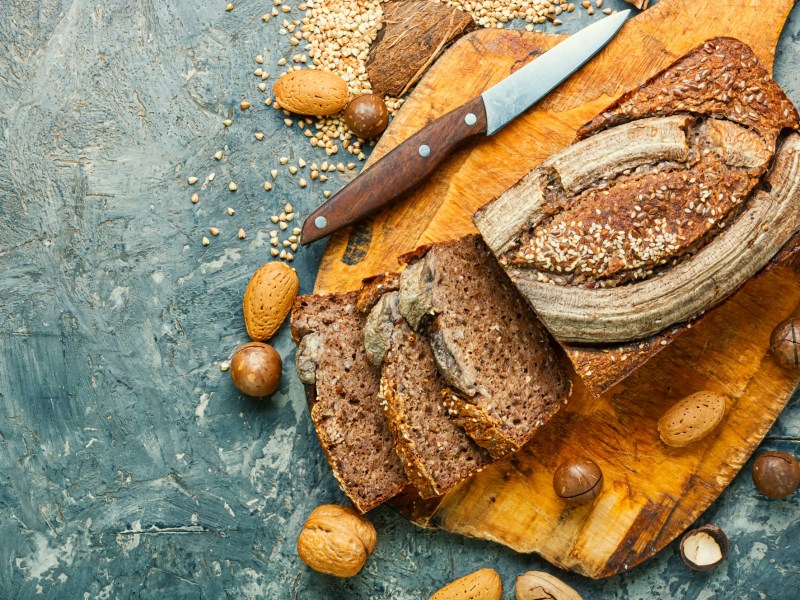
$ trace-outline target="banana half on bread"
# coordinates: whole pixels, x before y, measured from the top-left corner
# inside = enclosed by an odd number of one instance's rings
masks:
[[[748,46],[732,38],[717,38],[693,50],[639,88],[626,94],[578,131],[578,141],[543,162],[507,192],[478,211],[473,220],[492,252],[555,338],[567,348],[579,374],[584,375],[570,348],[600,346],[636,348],[671,327],[679,327],[723,301],[768,264],[800,229],[800,140],[797,111]]]

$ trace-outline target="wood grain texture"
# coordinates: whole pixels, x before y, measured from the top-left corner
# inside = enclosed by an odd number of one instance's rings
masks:
[[[619,386],[596,398],[573,376],[577,389],[565,410],[522,453],[473,477],[436,503],[404,502],[413,508],[415,520],[462,534],[496,541],[522,552],[535,552],[557,565],[597,579],[622,573],[653,556],[696,519],[727,486],[774,422],[798,382],[798,376],[781,370],[767,353],[769,332],[781,319],[800,313],[800,274],[794,261],[779,266],[749,284],[731,300],[682,335],[662,354],[662,343],[645,344],[652,360]],[[625,91],[639,85],[693,47],[713,36],[732,36],[748,43],[766,66],[773,63],[775,45],[792,1],[702,3],[664,0],[626,25],[616,40],[568,82],[492,138],[464,146],[449,159],[430,180],[389,209],[331,239],[316,282],[317,292],[356,289],[362,277],[395,267],[397,256],[419,245],[449,239],[472,231],[471,214],[504,191],[548,156],[572,142],[576,129]],[[479,93],[559,41],[560,37],[487,29],[466,36],[445,54],[418,86],[373,153],[372,162],[433,119]],[[657,417],[674,401],[702,388],[728,394],[734,405],[718,433],[686,449],[669,449],[658,441]],[[604,467],[607,488],[594,506],[565,509],[552,493],[551,474],[560,461],[584,452]],[[586,360],[607,360],[590,355]]]

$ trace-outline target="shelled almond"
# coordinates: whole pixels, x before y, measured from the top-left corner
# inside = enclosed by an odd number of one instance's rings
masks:
[[[299,289],[299,282],[296,272],[284,263],[280,262],[269,262],[260,268],[252,277],[245,291],[243,306],[245,325],[249,336],[255,341],[265,341],[271,338],[278,330],[288,314]]]
[[[727,402],[725,397],[710,391],[700,391],[685,397],[672,406],[663,414],[658,423],[658,431],[663,442],[672,447],[684,447],[705,437],[719,425],[725,415]]]
[[[339,112],[346,106],[349,94],[347,84],[342,78],[328,71],[320,70],[301,70],[288,73],[280,77],[273,86],[273,91],[276,99],[281,107],[293,113],[305,115],[330,115]]]

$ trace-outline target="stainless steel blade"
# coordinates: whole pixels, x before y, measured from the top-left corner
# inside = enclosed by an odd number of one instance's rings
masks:
[[[631,10],[625,10],[607,17],[583,29],[548,51],[482,94],[488,121],[488,135],[493,134],[547,94],[583,65],[612,39],[630,15]]]

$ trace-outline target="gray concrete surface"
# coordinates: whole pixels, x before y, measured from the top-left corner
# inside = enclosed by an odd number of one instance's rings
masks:
[[[296,557],[294,543],[306,515],[319,503],[344,501],[319,448],[306,412],[302,389],[292,371],[294,348],[285,327],[275,341],[286,367],[280,391],[268,402],[241,398],[218,364],[247,339],[239,309],[248,276],[268,258],[266,217],[289,199],[304,215],[321,201],[321,185],[299,190],[283,174],[269,195],[258,187],[281,154],[319,161],[324,158],[260,102],[252,57],[261,52],[274,73],[279,56],[292,54],[277,24],[259,21],[271,2],[241,0],[232,13],[224,13],[224,0],[0,0],[0,589],[0,599],[181,598],[421,599],[450,579],[487,565],[502,573],[510,599],[514,576],[528,569],[554,570],[537,557],[520,555],[494,544],[415,528],[387,507],[370,514],[379,532],[379,546],[360,576],[343,582],[308,570]],[[560,573],[587,598],[797,598],[800,593],[800,498],[771,503],[753,492],[749,465],[701,520],[721,524],[733,542],[728,562],[710,575],[684,569],[674,545],[632,573],[599,583]],[[795,101],[800,101],[799,8],[785,27],[776,76]],[[793,400],[764,445],[800,454],[800,402]],[[295,260],[304,293],[310,290],[323,245],[316,245]],[[191,205],[187,176],[195,175],[206,182],[199,205]],[[211,224],[223,231],[207,248],[199,243]],[[236,107],[241,98],[253,99],[254,108],[242,115]],[[575,17],[560,30],[570,32],[583,24]],[[269,137],[259,144],[251,135],[258,128]],[[218,163],[211,155],[222,147],[227,156]],[[232,178],[240,187],[234,195],[225,188]],[[227,115],[236,119],[229,130],[220,124]],[[235,236],[240,226],[249,233],[244,241]]]

